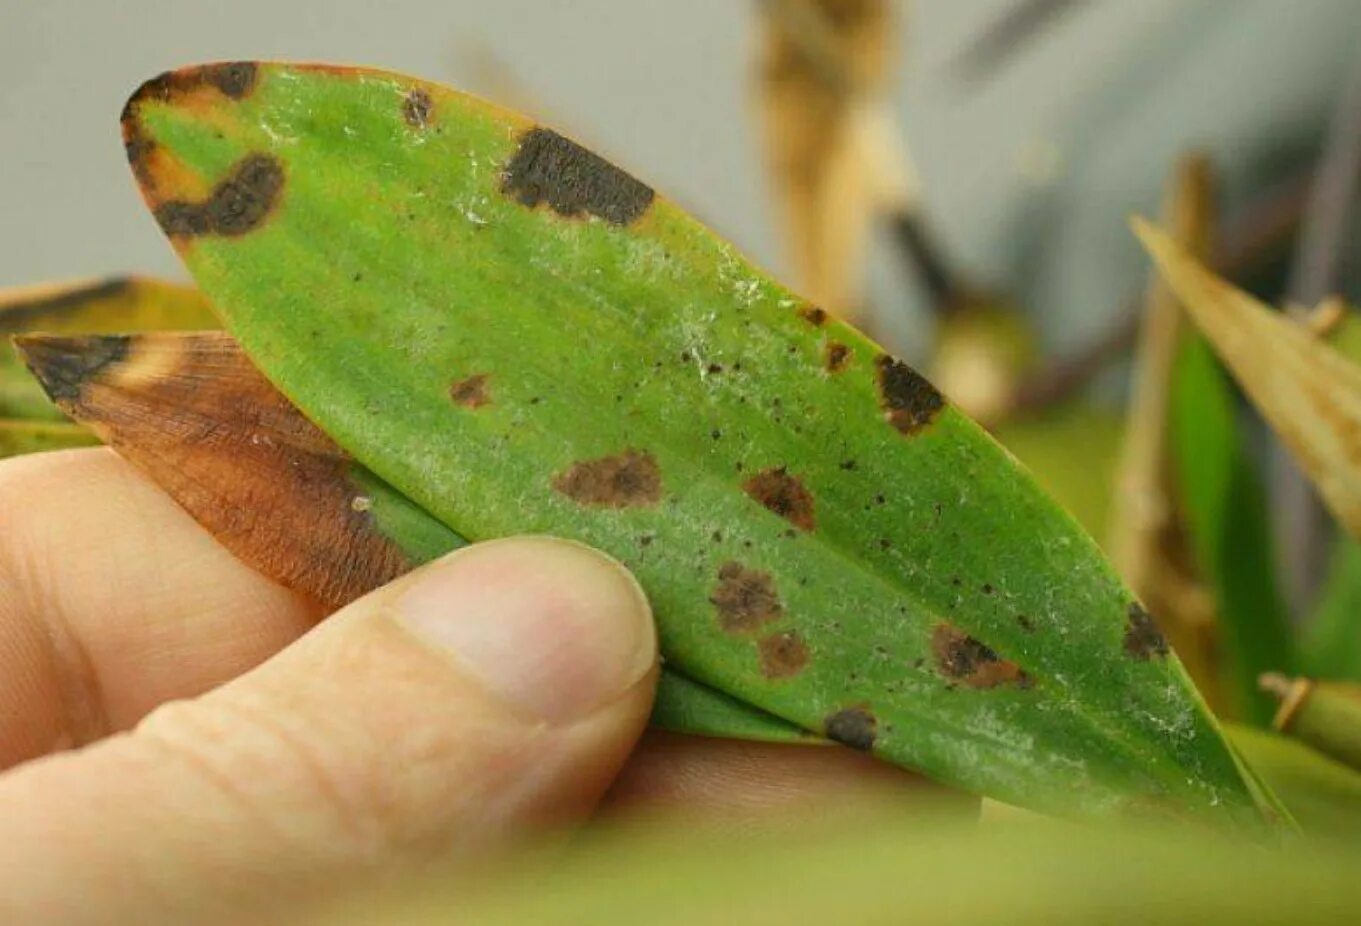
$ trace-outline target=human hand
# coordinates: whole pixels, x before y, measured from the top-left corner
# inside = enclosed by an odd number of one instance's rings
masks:
[[[743,822],[758,812],[866,789],[916,787],[917,780],[843,749],[769,746],[648,733],[638,749],[656,678],[656,641],[647,601],[624,567],[579,545],[539,537],[471,546],[359,600],[322,623],[318,606],[271,583],[238,562],[163,494],[109,450],[92,450],[19,458],[0,465],[0,918],[5,922],[120,923],[200,920],[313,893],[327,885],[462,857],[497,844],[582,822],[599,808],[677,807]]]

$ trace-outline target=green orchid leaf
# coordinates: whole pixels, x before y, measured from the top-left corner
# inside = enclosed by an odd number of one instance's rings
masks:
[[[1264,672],[1293,672],[1295,668],[1294,638],[1276,580],[1268,506],[1260,476],[1242,443],[1231,381],[1200,334],[1190,331],[1179,346],[1173,373],[1170,422],[1173,468],[1196,563],[1214,591],[1221,690],[1235,716],[1259,726],[1268,726],[1275,709],[1274,700],[1260,690],[1256,680]]]
[[[1336,541],[1327,580],[1300,645],[1300,669],[1312,677],[1343,681],[1361,682],[1361,543],[1342,535]]]
[[[457,534],[474,540],[531,531],[571,536],[609,552],[632,568],[652,598],[667,663],[686,676],[807,730],[1009,803],[1073,814],[1160,811],[1246,821],[1260,818],[1255,789],[1145,611],[1119,582],[1093,543],[999,446],[914,371],[753,268],[735,250],[642,183],[552,131],[439,86],[387,73],[317,66],[230,64],[179,71],[147,83],[128,104],[123,125],[130,159],[151,209],[229,328],[267,378],[352,457]]]
[[[150,278],[118,277],[103,280],[0,290],[0,418],[61,420],[58,414],[26,372],[10,346],[10,336],[27,331],[62,333],[108,333],[166,329],[199,329],[218,325],[205,300],[193,287]]]
[[[1306,835],[1334,837],[1354,845],[1361,834],[1361,773],[1295,739],[1276,733],[1251,727],[1229,724],[1227,728],[1231,741],[1248,763],[1267,783],[1280,798]]]
[[[28,335],[17,339],[20,354],[60,410],[83,426],[48,422],[16,422],[15,435],[73,430],[82,443],[105,442],[144,472],[243,561],[274,580],[336,609],[415,567],[463,546],[467,542],[356,462],[313,425],[258,373],[228,334],[209,332],[95,336]],[[820,742],[806,731],[663,667],[652,723],[675,732],[775,742]],[[0,421],[0,452],[7,448],[5,423]]]
[[[786,721],[751,706],[664,666],[660,676],[651,721],[654,726],[677,733],[775,743],[804,744],[826,743],[827,741]]]

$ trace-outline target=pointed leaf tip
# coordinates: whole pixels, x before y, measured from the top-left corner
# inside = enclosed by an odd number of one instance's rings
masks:
[[[31,371],[50,399],[59,404],[76,399],[87,381],[106,367],[122,358],[127,350],[128,338],[124,336],[100,336],[82,337],[33,334],[13,337],[13,343],[27,367]]]
[[[1361,451],[1355,436],[1361,433],[1361,368],[1296,322],[1274,310],[1205,269],[1159,229],[1135,228],[1164,276],[1206,338],[1316,486],[1335,517],[1354,536],[1361,536]]]

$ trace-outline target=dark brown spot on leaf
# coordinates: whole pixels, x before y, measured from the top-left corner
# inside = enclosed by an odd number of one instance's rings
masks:
[[[258,77],[258,65],[253,62],[225,62],[188,68],[163,73],[147,81],[133,94],[124,110],[124,119],[138,103],[146,101],[173,102],[175,98],[192,92],[202,87],[210,87],[231,99],[243,99],[254,90]]]
[[[433,100],[427,91],[421,88],[414,88],[405,96],[402,106],[402,112],[405,122],[414,128],[423,129],[428,126],[434,107]]]
[[[154,181],[150,167],[150,160],[156,146],[144,133],[139,120],[126,120],[123,124],[124,149],[128,161],[140,185],[148,188]]]
[[[774,679],[788,678],[799,674],[807,666],[810,654],[806,643],[796,631],[786,631],[766,636],[760,640],[758,646],[762,674],[767,678]]]
[[[789,474],[784,466],[765,470],[749,478],[742,486],[745,493],[772,512],[805,531],[811,531],[815,528],[814,507],[814,498],[799,479]]]
[[[128,336],[55,337],[48,336],[20,337],[14,339],[27,366],[49,397],[56,403],[71,402],[78,399],[86,383],[106,368],[123,360],[127,354],[130,340]]]
[[[844,344],[837,342],[828,342],[824,351],[824,365],[828,372],[833,374],[841,372],[848,366],[851,358],[850,349]]]
[[[648,209],[654,198],[654,191],[604,159],[548,129],[534,128],[525,133],[515,154],[504,170],[502,191],[516,198],[521,204],[533,208],[544,202],[555,212],[567,218],[590,214],[616,225],[625,226],[635,221]]]
[[[284,172],[281,164],[271,156],[259,153],[246,156],[217,186],[203,202],[167,201],[156,208],[155,217],[166,234],[173,237],[194,237],[208,235],[237,236],[246,234],[261,225],[275,206],[284,184]]]
[[[230,62],[205,66],[199,69],[204,82],[215,87],[226,96],[233,99],[242,99],[254,89],[258,73],[258,66],[253,62]]]
[[[881,406],[884,410],[886,419],[900,432],[907,435],[915,434],[927,426],[944,406],[944,399],[931,383],[907,365],[889,355],[881,355],[877,359]]]
[[[826,311],[819,307],[808,305],[799,310],[799,314],[803,319],[816,327],[820,327],[825,324],[828,318]]]
[[[470,409],[478,409],[490,403],[489,374],[478,373],[459,380],[452,384],[449,391],[450,398],[457,404]]]
[[[858,706],[838,711],[828,716],[824,722],[824,733],[827,738],[857,750],[868,752],[873,749],[877,735],[877,718],[866,707]]]
[[[710,598],[717,610],[720,625],[725,632],[737,634],[752,633],[764,625],[777,620],[783,615],[783,608],[770,573],[749,569],[734,561],[729,561],[721,566],[718,575],[719,581]]]
[[[206,87],[231,99],[238,100],[245,98],[254,90],[258,81],[259,67],[253,62],[224,62],[163,73],[143,83],[127,102],[122,113],[122,130],[126,155],[141,185],[148,189],[153,188],[155,180],[150,162],[157,145],[146,133],[138,114],[139,106],[145,102],[168,103]]]
[[[1168,643],[1145,608],[1137,602],[1131,602],[1127,610],[1127,628],[1124,638],[1124,648],[1127,654],[1136,659],[1146,661],[1155,656],[1165,656],[1168,652]]]
[[[631,449],[619,454],[573,464],[568,470],[555,476],[552,483],[555,490],[583,504],[611,508],[623,508],[653,505],[661,499],[661,473],[655,458],[652,454]]]
[[[993,649],[948,623],[939,623],[933,632],[932,645],[938,669],[947,678],[977,689],[991,689],[1007,683],[1022,688],[1029,688],[1033,681],[1016,663],[1000,658]]]

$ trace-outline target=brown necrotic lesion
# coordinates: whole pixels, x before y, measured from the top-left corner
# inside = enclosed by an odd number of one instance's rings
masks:
[[[749,568],[735,561],[727,561],[720,567],[717,582],[709,601],[715,606],[720,626],[725,632],[736,634],[752,633],[782,617],[785,611],[770,572]]]
[[[637,220],[650,207],[655,195],[652,189],[604,159],[551,130],[536,126],[524,134],[514,155],[503,172],[502,191],[530,209],[544,203],[559,215],[570,218],[592,215],[615,225],[626,226]]]
[[[413,128],[424,129],[429,125],[434,111],[434,100],[427,91],[421,88],[414,88],[404,96],[402,106],[402,113],[404,121]]]
[[[449,394],[452,401],[456,404],[469,409],[475,410],[483,407],[491,403],[490,380],[489,374],[483,373],[478,373],[457,380],[450,387]]]
[[[855,749],[867,752],[873,750],[878,734],[878,719],[866,706],[855,706],[834,712],[824,720],[824,735],[829,739]]]
[[[553,477],[552,486],[558,492],[584,505],[617,509],[655,505],[661,500],[662,486],[661,471],[655,457],[651,453],[630,449],[619,454],[578,462]]]
[[[178,199],[166,201],[155,208],[155,217],[166,234],[172,237],[197,237],[210,235],[239,236],[250,232],[262,225],[275,208],[284,186],[285,174],[282,165],[275,157],[257,152],[244,158],[217,184],[206,198],[198,202]]]
[[[943,622],[935,627],[932,636],[932,649],[938,671],[949,680],[976,689],[990,689],[1005,685],[1029,689],[1033,680],[1014,662],[1001,658],[991,647],[950,624]]]
[[[764,677],[772,679],[783,679],[799,675],[807,666],[810,659],[810,652],[807,644],[799,633],[793,630],[774,633],[762,638],[758,644],[758,650],[761,670]]]
[[[1167,655],[1169,648],[1167,642],[1149,613],[1139,602],[1131,602],[1127,609],[1127,621],[1123,644],[1126,653],[1137,660],[1144,661]]]
[[[811,531],[815,528],[814,497],[800,479],[788,473],[784,466],[765,470],[748,479],[743,485],[744,492],[770,511],[805,531]]]
[[[943,397],[928,380],[903,362],[888,355],[881,355],[876,361],[881,404],[888,422],[905,435],[916,434],[930,424],[945,405]]]

